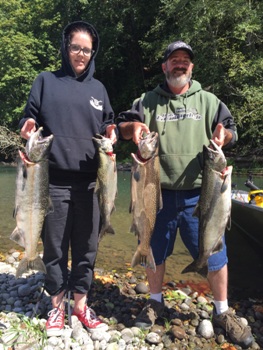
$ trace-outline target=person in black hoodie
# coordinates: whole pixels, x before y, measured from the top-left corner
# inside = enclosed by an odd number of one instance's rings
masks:
[[[56,336],[61,335],[64,325],[65,314],[63,298],[67,291],[73,292],[74,298],[74,307],[73,312],[89,331],[98,330],[107,330],[108,326],[97,317],[94,311],[87,306],[87,296],[91,285],[98,244],[100,217],[98,201],[94,191],[97,174],[98,164],[92,137],[97,133],[106,135],[115,143],[116,137],[113,111],[104,85],[93,77],[95,66],[94,60],[97,54],[99,46],[99,40],[98,33],[92,25],[83,21],[76,21],[67,25],[63,31],[61,51],[62,55],[62,67],[56,72],[41,72],[33,83],[25,109],[24,115],[19,124],[21,131],[21,136],[27,140],[38,127],[43,126],[43,136],[53,134],[54,138],[49,159],[49,188],[54,210],[45,219],[42,235],[44,250],[43,259],[47,272],[45,282],[45,288],[51,296],[53,309],[48,313],[49,317],[46,324],[47,336]],[[67,269],[69,249],[71,247],[72,264],[70,273]]]

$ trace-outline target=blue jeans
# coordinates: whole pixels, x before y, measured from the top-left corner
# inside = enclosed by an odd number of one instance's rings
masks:
[[[151,245],[156,264],[159,265],[163,263],[173,252],[177,231],[179,229],[182,240],[184,244],[194,259],[198,258],[199,250],[198,242],[199,240],[198,218],[192,215],[195,207],[199,199],[200,189],[194,189],[192,190],[180,190],[176,191],[170,190],[162,190],[163,204],[163,209],[158,213],[154,230],[151,241]],[[228,261],[225,242],[225,237],[223,237],[223,250],[210,256],[208,260],[208,271],[219,271]]]

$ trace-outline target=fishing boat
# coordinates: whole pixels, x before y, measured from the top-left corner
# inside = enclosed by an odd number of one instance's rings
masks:
[[[246,191],[234,189],[232,191],[232,201],[231,220],[231,224],[235,226],[242,232],[251,239],[258,245],[260,245],[263,249],[263,190],[259,189],[249,178],[245,183],[245,184],[251,191]]]

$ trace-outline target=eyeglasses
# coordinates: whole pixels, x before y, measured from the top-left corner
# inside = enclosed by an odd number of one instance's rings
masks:
[[[92,55],[95,51],[89,48],[85,47],[81,48],[81,46],[76,44],[69,44],[68,47],[69,45],[69,50],[74,54],[78,54],[82,51],[84,55],[84,56],[88,56]]]

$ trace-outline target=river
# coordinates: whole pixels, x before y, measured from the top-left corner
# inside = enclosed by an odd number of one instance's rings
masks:
[[[127,272],[133,255],[136,249],[137,244],[137,240],[135,236],[128,231],[131,223],[131,215],[129,214],[130,190],[130,172],[118,171],[118,195],[116,201],[116,210],[112,215],[112,224],[116,232],[116,235],[106,235],[101,242],[99,248],[96,265],[108,271]],[[229,264],[229,285],[238,288],[248,288],[251,286],[256,286],[263,291],[263,281],[262,274],[263,262],[262,251],[260,250],[240,232],[236,229],[232,227],[231,232],[227,232],[226,239],[228,248]],[[5,254],[12,248],[23,251],[23,249],[8,238],[15,227],[15,221],[13,217],[14,202],[15,196],[15,183],[16,167],[0,166],[0,215],[1,219],[0,226],[0,252]],[[167,261],[165,281],[175,281],[186,280],[190,283],[197,284],[205,283],[205,280],[197,274],[191,273],[181,276],[180,271],[192,261],[180,238],[180,234],[178,236],[175,249],[172,256]],[[241,177],[233,176],[232,182],[236,183],[239,189],[247,190],[244,184],[246,177]],[[263,187],[263,178],[255,177],[253,182],[262,189]],[[138,273],[144,273],[144,267],[136,266],[134,270]],[[40,251],[42,246],[40,242]]]

